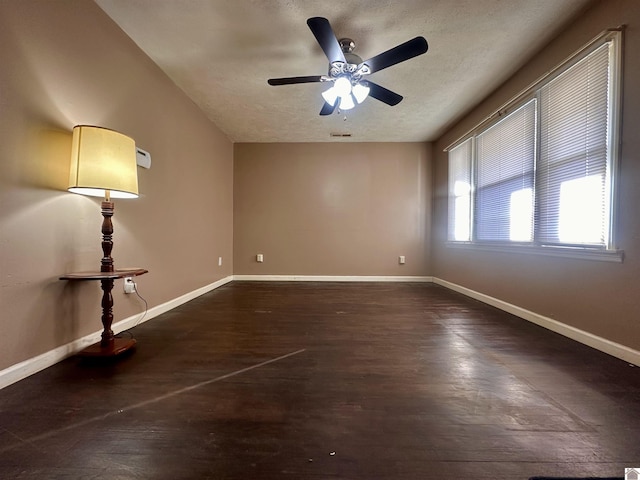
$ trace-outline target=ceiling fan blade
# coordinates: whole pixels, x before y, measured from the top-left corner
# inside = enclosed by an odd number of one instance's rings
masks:
[[[335,111],[335,109],[339,102],[337,99],[334,105],[332,105],[325,101],[325,102],[319,114],[319,115],[323,116],[330,115]]]
[[[303,76],[301,77],[286,77],[282,78],[268,79],[268,84],[273,86],[306,83],[322,82],[322,76]]]
[[[312,17],[307,20],[307,23],[314,36],[327,57],[330,63],[338,61],[342,62],[346,62],[343,52],[329,22],[326,18],[320,17]]]
[[[416,37],[412,39],[365,61],[362,63],[368,65],[372,73],[383,69],[425,53],[428,51],[428,45],[426,39],[423,37]]]
[[[369,95],[370,96],[378,100],[391,106],[394,106],[401,102],[403,98],[402,96],[379,85],[369,81],[367,81],[367,86],[370,88]]]

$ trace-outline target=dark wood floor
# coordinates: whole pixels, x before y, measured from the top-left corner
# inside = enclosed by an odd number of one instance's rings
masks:
[[[640,466],[640,369],[433,284],[283,283],[233,282],[134,329],[138,350],[115,364],[96,364],[72,358],[0,391],[0,479],[363,479],[525,479],[534,475],[575,476],[623,476],[624,468]]]

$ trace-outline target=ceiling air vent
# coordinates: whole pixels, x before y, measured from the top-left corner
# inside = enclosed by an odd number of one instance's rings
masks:
[[[342,138],[346,137],[350,137],[353,135],[350,133],[330,133],[330,137],[338,137]]]

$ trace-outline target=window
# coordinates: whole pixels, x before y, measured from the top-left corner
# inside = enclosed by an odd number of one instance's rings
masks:
[[[472,145],[471,138],[449,152],[449,215],[448,224],[449,232],[448,236],[450,240],[459,241],[467,241],[471,240],[470,222],[471,214],[471,162],[472,154],[471,147]]]
[[[475,225],[476,239],[480,241],[532,241],[534,168],[536,128],[536,100],[534,99],[480,134],[475,138],[477,147]]]
[[[534,86],[501,112],[498,118],[482,125],[449,150],[449,188],[448,241],[477,244],[510,245],[544,247],[569,247],[587,250],[609,250],[614,247],[611,235],[613,178],[617,140],[616,124],[619,65],[620,32],[609,32]]]
[[[606,197],[606,185],[610,177],[608,161],[609,71],[609,44],[604,44],[578,63],[540,89],[540,115],[541,119],[540,154],[537,179],[539,183],[539,227],[538,238],[545,243],[556,244],[582,244],[606,246],[608,217]]]

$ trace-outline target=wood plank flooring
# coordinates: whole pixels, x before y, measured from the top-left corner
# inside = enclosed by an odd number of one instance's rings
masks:
[[[138,350],[117,362],[98,363],[72,358],[0,391],[0,479],[295,479],[394,480],[525,479],[535,475],[572,476],[623,476],[624,467],[640,467],[640,369],[434,284],[233,282],[133,329]]]

